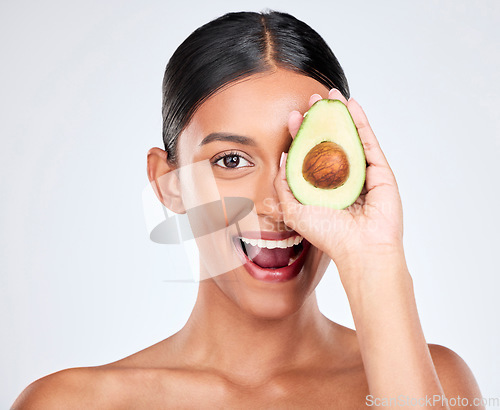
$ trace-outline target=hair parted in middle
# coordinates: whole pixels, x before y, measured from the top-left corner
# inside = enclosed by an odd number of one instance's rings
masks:
[[[178,136],[188,124],[198,107],[208,98],[223,87],[257,73],[271,71],[278,67],[301,73],[318,81],[329,89],[336,88],[349,99],[349,88],[344,72],[333,52],[320,35],[305,23],[286,13],[270,10],[263,12],[236,12],[226,14],[196,29],[176,50],[167,64],[163,81],[163,139],[169,162],[175,165],[178,159],[176,149]]]

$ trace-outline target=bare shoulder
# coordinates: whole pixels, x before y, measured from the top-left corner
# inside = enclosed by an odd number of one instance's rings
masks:
[[[186,368],[178,368],[164,360],[159,359],[159,353],[154,346],[115,362],[99,366],[66,369],[41,378],[30,384],[20,395],[12,406],[11,410],[50,409],[81,409],[98,408],[102,409],[131,408],[203,407],[203,402],[196,403],[196,399],[215,400],[225,393],[226,382],[219,376]],[[157,363],[152,362],[156,356]],[[198,392],[193,397],[193,391]]]
[[[447,398],[452,398],[463,397],[468,398],[470,403],[475,399],[480,399],[482,396],[476,380],[471,370],[463,359],[459,355],[449,348],[440,345],[432,344],[428,344],[432,359],[442,386],[445,394]]]
[[[101,382],[103,374],[94,368],[72,368],[59,371],[46,376],[39,379],[30,384],[20,395],[12,406],[12,410],[23,409],[44,409],[67,408],[83,408],[94,401],[103,385]]]
[[[13,405],[12,410],[49,409],[67,409],[112,408],[124,408],[134,403],[141,403],[147,408],[157,408],[158,392],[164,392],[168,397],[172,397],[179,385],[180,381],[188,382],[190,377],[170,369],[160,369],[129,367],[118,365],[104,365],[99,367],[74,368],[63,370],[49,375],[35,381],[24,390]]]
[[[180,380],[186,382],[191,379],[185,372],[177,371],[179,358],[171,353],[173,336],[160,342],[115,362],[100,366],[72,368],[59,371],[39,379],[32,383],[22,392],[13,405],[12,409],[53,409],[62,408],[81,409],[95,408],[97,404],[101,408],[113,408],[127,405],[127,403],[148,392],[153,393],[155,389],[172,393],[174,388],[178,388]]]

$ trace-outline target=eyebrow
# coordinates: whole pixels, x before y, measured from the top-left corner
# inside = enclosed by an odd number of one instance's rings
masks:
[[[256,145],[255,141],[251,138],[246,136],[230,134],[230,133],[219,132],[215,132],[210,134],[203,138],[199,145],[200,146],[216,141],[226,141],[233,142],[245,145],[255,146]]]

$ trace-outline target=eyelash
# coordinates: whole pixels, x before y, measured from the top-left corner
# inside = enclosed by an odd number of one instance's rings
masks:
[[[228,167],[219,165],[216,163],[223,159],[227,157],[233,157],[235,156],[240,158],[248,162],[248,163],[252,163],[240,154],[237,152],[231,151],[229,152],[224,152],[220,154],[217,155],[212,162],[213,165],[220,167],[224,169],[229,170],[239,169],[251,166],[254,164],[250,165],[240,166],[233,168]]]

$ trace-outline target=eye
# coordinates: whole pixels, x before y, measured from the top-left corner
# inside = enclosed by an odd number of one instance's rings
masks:
[[[218,166],[222,168],[230,169],[234,169],[246,167],[253,166],[249,161],[239,154],[235,152],[228,153],[224,153],[217,156],[212,163],[213,164]]]

